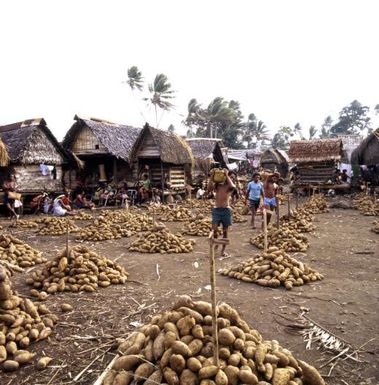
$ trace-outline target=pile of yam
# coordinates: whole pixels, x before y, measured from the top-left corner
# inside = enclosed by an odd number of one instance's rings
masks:
[[[46,259],[42,257],[42,253],[36,250],[29,245],[11,235],[0,235],[0,259],[5,261],[19,266],[25,268],[44,262]]]
[[[375,233],[379,234],[379,221],[375,221],[373,224],[373,228],[372,226],[371,231],[375,232]]]
[[[21,298],[12,289],[10,278],[10,274],[4,267],[0,266],[0,363],[4,371],[14,371],[18,369],[20,365],[26,364],[31,362],[35,354],[27,350],[30,344],[47,338],[52,332],[54,325],[58,320],[58,317],[50,312],[44,304],[34,304],[29,298]]]
[[[144,253],[187,253],[193,251],[193,244],[196,242],[193,240],[184,238],[180,233],[175,234],[171,233],[168,229],[160,227],[141,234],[138,239],[131,243],[128,247],[129,251],[136,251]]]
[[[135,213],[131,213],[126,208],[122,210],[110,211],[102,210],[101,216],[107,219],[111,222],[121,224],[129,230],[135,232],[149,231],[153,229],[157,224],[152,217],[145,214]]]
[[[353,207],[358,210],[364,215],[369,216],[375,216],[379,215],[379,203],[374,201],[373,198],[368,195],[364,193],[359,193],[354,197],[353,202]]]
[[[252,282],[265,287],[277,288],[282,285],[289,290],[294,286],[301,286],[306,283],[320,280],[324,277],[318,272],[287,254],[284,250],[281,250],[276,247],[271,247],[266,253],[262,253],[233,267],[219,270],[221,274],[247,282]]]
[[[161,206],[161,208],[159,214],[159,220],[164,222],[179,221],[186,221],[191,220],[193,216],[190,209],[187,208],[182,206],[178,206],[174,208],[170,208],[169,206]]]
[[[9,225],[9,227],[13,228],[28,229],[38,229],[38,224],[34,221],[20,220],[20,219],[16,221]]]
[[[315,194],[307,200],[304,204],[302,208],[307,210],[309,212],[315,214],[323,213],[328,212],[328,209],[326,200],[323,194]]]
[[[212,228],[212,223],[210,218],[206,218],[202,215],[200,214],[194,219],[189,222],[186,223],[184,227],[184,234],[195,236],[208,236]]]
[[[91,241],[103,241],[113,239],[119,239],[123,237],[130,237],[135,233],[122,224],[116,223],[113,222],[103,216],[99,216],[98,218],[93,221],[93,223],[81,229],[78,235],[78,239],[82,240]]]
[[[302,252],[306,251],[309,247],[309,242],[306,236],[300,233],[296,230],[292,230],[288,228],[284,227],[279,228],[279,229],[272,225],[270,225],[268,229],[267,240],[268,238],[268,247],[277,247],[287,252]],[[260,232],[260,234],[250,239],[250,243],[261,249],[265,248],[264,247],[264,234]]]
[[[114,385],[134,383],[153,385],[162,383],[170,385],[237,385],[241,384],[258,385],[325,385],[323,379],[314,367],[296,359],[289,350],[282,347],[276,340],[264,341],[258,331],[252,328],[241,318],[236,310],[223,302],[217,307],[218,317],[219,366],[213,356],[214,347],[212,333],[212,305],[203,301],[193,302],[189,296],[183,296],[179,302],[174,306],[174,310],[154,315],[150,323],[130,334],[128,338],[120,342],[118,349],[121,355],[117,358],[103,379],[102,385]]]
[[[82,221],[92,220],[94,219],[93,215],[88,213],[83,210],[79,210],[76,215],[72,217],[75,220],[84,220]]]
[[[237,210],[233,210],[233,216],[232,214],[233,223],[240,223],[245,222],[248,220],[245,217],[240,214]]]
[[[295,230],[301,233],[306,232],[310,232],[315,230],[315,226],[312,224],[313,216],[306,210],[301,208],[297,210],[290,210],[290,216],[287,214],[281,218],[281,227],[287,228],[291,230]]]
[[[79,231],[80,229],[74,222],[73,220],[67,218],[51,217],[45,217],[36,221],[44,225],[38,230],[38,235],[54,235],[52,236],[62,235],[67,233],[67,231],[71,233]]]
[[[50,294],[67,291],[74,292],[79,292],[83,291],[90,292],[94,292],[99,287],[107,287],[112,284],[125,284],[128,274],[119,264],[99,255],[83,245],[79,245],[69,249],[68,256],[66,250],[59,254],[56,258],[45,263],[44,267],[39,270],[34,270],[26,280],[27,284],[33,286],[30,293],[34,296],[41,297],[37,290],[41,290],[45,293]]]

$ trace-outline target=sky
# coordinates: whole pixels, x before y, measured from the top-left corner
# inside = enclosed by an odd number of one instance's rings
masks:
[[[141,99],[143,94],[133,95],[125,82],[128,68],[135,65],[142,71],[147,84],[152,82],[156,74],[163,73],[167,75],[175,93],[175,110],[162,115],[159,127],[165,129],[172,123],[181,135],[187,130],[181,123],[186,115],[189,100],[194,97],[205,106],[217,96],[239,101],[244,115],[254,113],[273,133],[282,125],[294,126],[298,121],[307,132],[309,125],[320,127],[327,114],[337,120],[339,111],[355,99],[373,109],[379,102],[379,65],[377,17],[379,13],[379,0],[267,0],[263,1],[247,0],[145,0],[131,1],[67,0],[63,1],[41,0],[2,0],[0,4],[0,125],[42,116],[60,141],[73,123],[74,115],[99,118],[118,123],[140,126],[146,121],[156,126],[154,113]],[[379,115],[372,114],[374,128],[379,126]]]

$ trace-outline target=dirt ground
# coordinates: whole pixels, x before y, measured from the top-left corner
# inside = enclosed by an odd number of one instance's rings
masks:
[[[300,253],[295,256],[326,276],[324,280],[290,290],[266,288],[219,275],[217,277],[217,299],[228,303],[237,309],[245,320],[262,334],[265,339],[276,339],[298,357],[318,367],[329,385],[370,385],[379,384],[378,356],[379,352],[378,317],[379,283],[379,235],[369,231],[374,218],[364,216],[353,210],[331,209],[329,213],[319,214],[315,218],[316,232],[307,235],[311,246],[306,254]],[[125,285],[110,286],[95,293],[66,293],[50,296],[45,304],[61,317],[49,340],[32,345],[31,350],[38,352],[36,359],[45,354],[54,358],[49,368],[41,372],[36,371],[33,365],[28,365],[11,374],[0,373],[0,385],[35,385],[92,384],[115,356],[116,338],[124,336],[148,320],[155,313],[168,308],[174,303],[177,295],[188,294],[197,299],[210,300],[208,251],[207,238],[196,237],[194,252],[186,254],[144,254],[127,251],[125,247],[135,237],[96,243],[86,242],[98,252],[122,264],[129,273],[129,279]],[[316,346],[307,351],[302,336],[287,326],[295,323],[301,307],[309,309],[308,316],[313,320],[357,348],[362,346],[361,362],[341,361],[331,370],[331,364],[323,366],[334,356]],[[231,258],[217,259],[217,268],[226,267],[253,256],[260,251],[248,243],[253,231],[246,222],[234,225],[230,233],[231,243],[229,250]],[[12,233],[46,254],[51,259],[65,244],[64,237],[37,236],[29,230],[17,230]],[[13,285],[21,294],[28,295],[28,288],[24,281],[26,274],[16,273],[13,278]],[[63,302],[70,303],[75,309],[71,312],[62,314],[58,305]],[[170,229],[178,231],[183,227],[183,223],[167,223]],[[0,221],[5,230],[7,222]]]

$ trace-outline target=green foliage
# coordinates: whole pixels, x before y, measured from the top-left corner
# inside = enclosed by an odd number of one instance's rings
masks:
[[[331,135],[331,134],[330,130],[333,124],[333,121],[330,115],[325,118],[323,123],[321,126],[321,130],[319,138],[322,139],[326,139],[330,137]]]
[[[173,124],[170,124],[167,130],[167,131],[171,133],[175,133],[175,128]]]
[[[143,81],[142,72],[138,70],[137,66],[132,66],[127,70],[127,74],[128,78],[127,83],[133,91],[135,88],[142,92],[143,86]]]
[[[256,115],[250,112],[247,122],[243,123],[243,134],[242,139],[247,142],[247,148],[257,148],[258,144],[263,142],[269,139],[268,134],[267,128],[262,120],[257,120]]]
[[[315,126],[313,125],[312,124],[309,128],[309,139],[314,139],[317,133],[317,130]]]
[[[355,134],[365,129],[368,129],[370,125],[370,119],[367,115],[369,112],[369,106],[364,106],[356,100],[355,100],[347,106],[342,109],[339,115],[339,120],[336,124],[332,126],[330,130],[332,134]]]
[[[274,148],[282,149],[283,150],[287,150],[289,147],[289,142],[290,140],[295,134],[294,130],[291,127],[287,126],[281,126],[280,128],[274,136],[271,142],[271,146]]]

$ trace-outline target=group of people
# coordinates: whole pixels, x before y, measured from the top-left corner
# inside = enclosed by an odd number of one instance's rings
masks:
[[[232,224],[232,210],[230,206],[231,199],[236,190],[236,185],[233,179],[230,175],[228,169],[223,169],[225,176],[223,182],[214,182],[213,178],[215,171],[211,170],[210,180],[208,187],[208,193],[214,193],[215,204],[212,210],[212,227],[214,238],[218,237],[219,226],[222,225],[222,234],[224,238],[228,238],[228,229]],[[245,193],[245,202],[249,201],[249,206],[252,214],[251,219],[252,228],[256,228],[255,223],[256,213],[259,208],[265,208],[267,211],[267,225],[270,221],[272,213],[277,207],[277,195],[279,187],[279,173],[269,174],[263,182],[260,179],[260,173],[254,173],[251,180],[247,185]],[[227,256],[225,251],[226,245],[224,244],[221,249],[221,256]]]

